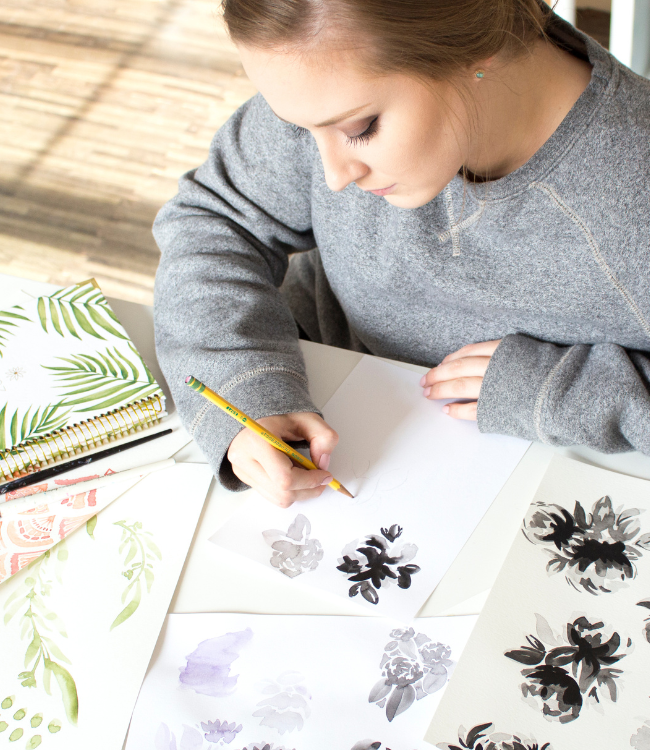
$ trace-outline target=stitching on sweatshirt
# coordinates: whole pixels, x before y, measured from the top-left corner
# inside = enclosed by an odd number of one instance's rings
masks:
[[[276,372],[288,374],[297,379],[306,386],[308,386],[308,382],[306,378],[300,374],[288,368],[272,366],[263,366],[241,374],[233,378],[221,387],[219,391],[222,395],[233,389],[237,385],[247,380],[264,373],[276,373]]]
[[[480,217],[484,209],[485,201],[480,201],[480,207],[476,212],[465,219],[461,222],[455,225],[453,229],[448,230],[438,235],[439,241],[445,242],[452,236],[452,232],[458,234],[462,231],[476,222]]]
[[[195,417],[192,421],[190,425],[189,430],[190,435],[193,435],[195,431],[198,427],[200,423],[210,408],[210,403],[205,403],[197,413]]]
[[[543,433],[541,425],[542,410],[544,402],[547,397],[552,383],[563,364],[570,354],[573,348],[572,346],[554,366],[544,382],[541,388],[535,403],[533,415],[533,421],[536,432],[542,442],[549,443],[548,437]]]
[[[624,285],[620,282],[603,257],[593,235],[584,222],[574,211],[565,204],[552,187],[542,183],[532,183],[531,187],[535,187],[544,192],[553,200],[563,213],[579,227],[585,236],[588,244],[597,262],[614,287],[619,292],[638,320],[646,334],[650,335],[650,324],[645,318],[642,312]]]
[[[451,189],[450,185],[446,185],[444,192],[444,196],[450,227],[448,233],[452,240],[452,256],[459,256],[461,252],[460,247],[460,239],[458,235],[453,209],[453,202]]]

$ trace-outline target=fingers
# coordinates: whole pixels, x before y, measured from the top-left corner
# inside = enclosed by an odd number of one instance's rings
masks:
[[[491,357],[485,356],[470,357],[460,358],[446,362],[444,361],[439,365],[427,372],[420,383],[426,388],[443,382],[463,378],[478,377],[482,378],[486,373]],[[427,397],[430,395],[425,393]]]
[[[476,376],[474,377],[463,377],[434,384],[424,389],[424,396],[432,400],[437,399],[449,399],[453,398],[472,399],[478,399],[483,381],[483,376]]]
[[[295,465],[288,456],[276,449],[250,430],[242,430],[231,443],[228,454],[235,475],[244,482],[255,489],[267,499],[281,507],[288,507],[294,502],[320,496],[333,476],[325,470],[309,470]],[[257,420],[268,430],[285,441],[305,439],[316,443],[321,457],[332,450],[338,440],[336,433],[316,414],[291,414],[270,417]]]
[[[477,357],[484,356],[491,357],[502,340],[491,340],[493,341],[482,342],[465,346],[460,349],[459,350],[448,355],[443,359],[441,364],[449,362],[459,358],[470,357]]]
[[[471,421],[477,421],[477,402],[472,402],[468,403],[454,403],[443,406],[443,411],[453,418]]]

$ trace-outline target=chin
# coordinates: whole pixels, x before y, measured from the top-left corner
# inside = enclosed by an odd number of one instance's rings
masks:
[[[436,197],[440,191],[433,193],[426,193],[423,191],[416,191],[418,192],[402,195],[398,194],[390,194],[384,197],[387,202],[396,207],[404,209],[415,209],[424,206]]]

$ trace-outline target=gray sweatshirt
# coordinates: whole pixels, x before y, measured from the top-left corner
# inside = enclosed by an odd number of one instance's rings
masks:
[[[277,118],[259,94],[242,106],[216,134],[206,163],[181,178],[178,195],[163,207],[153,227],[162,255],[155,286],[155,322],[158,357],[183,421],[227,488],[242,488],[224,455],[240,426],[183,384],[190,373],[253,417],[316,410],[310,398],[294,317],[314,340],[430,367],[466,344],[503,338],[489,364],[478,403],[478,429],[561,445],[584,444],[603,452],[650,451],[650,82],[633,74],[595,43],[556,21],[554,33],[578,55],[587,53],[593,68],[590,84],[554,134],[524,166],[500,180],[468,187],[459,175],[434,200],[417,209],[400,209],[352,184],[337,194],[327,188],[316,144]]]

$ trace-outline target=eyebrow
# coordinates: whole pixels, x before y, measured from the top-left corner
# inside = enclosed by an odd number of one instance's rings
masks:
[[[315,125],[318,128],[326,127],[340,122],[351,117],[366,108],[370,106],[370,103],[354,108],[331,118]],[[276,114],[277,117],[284,122],[291,124],[283,118]]]

